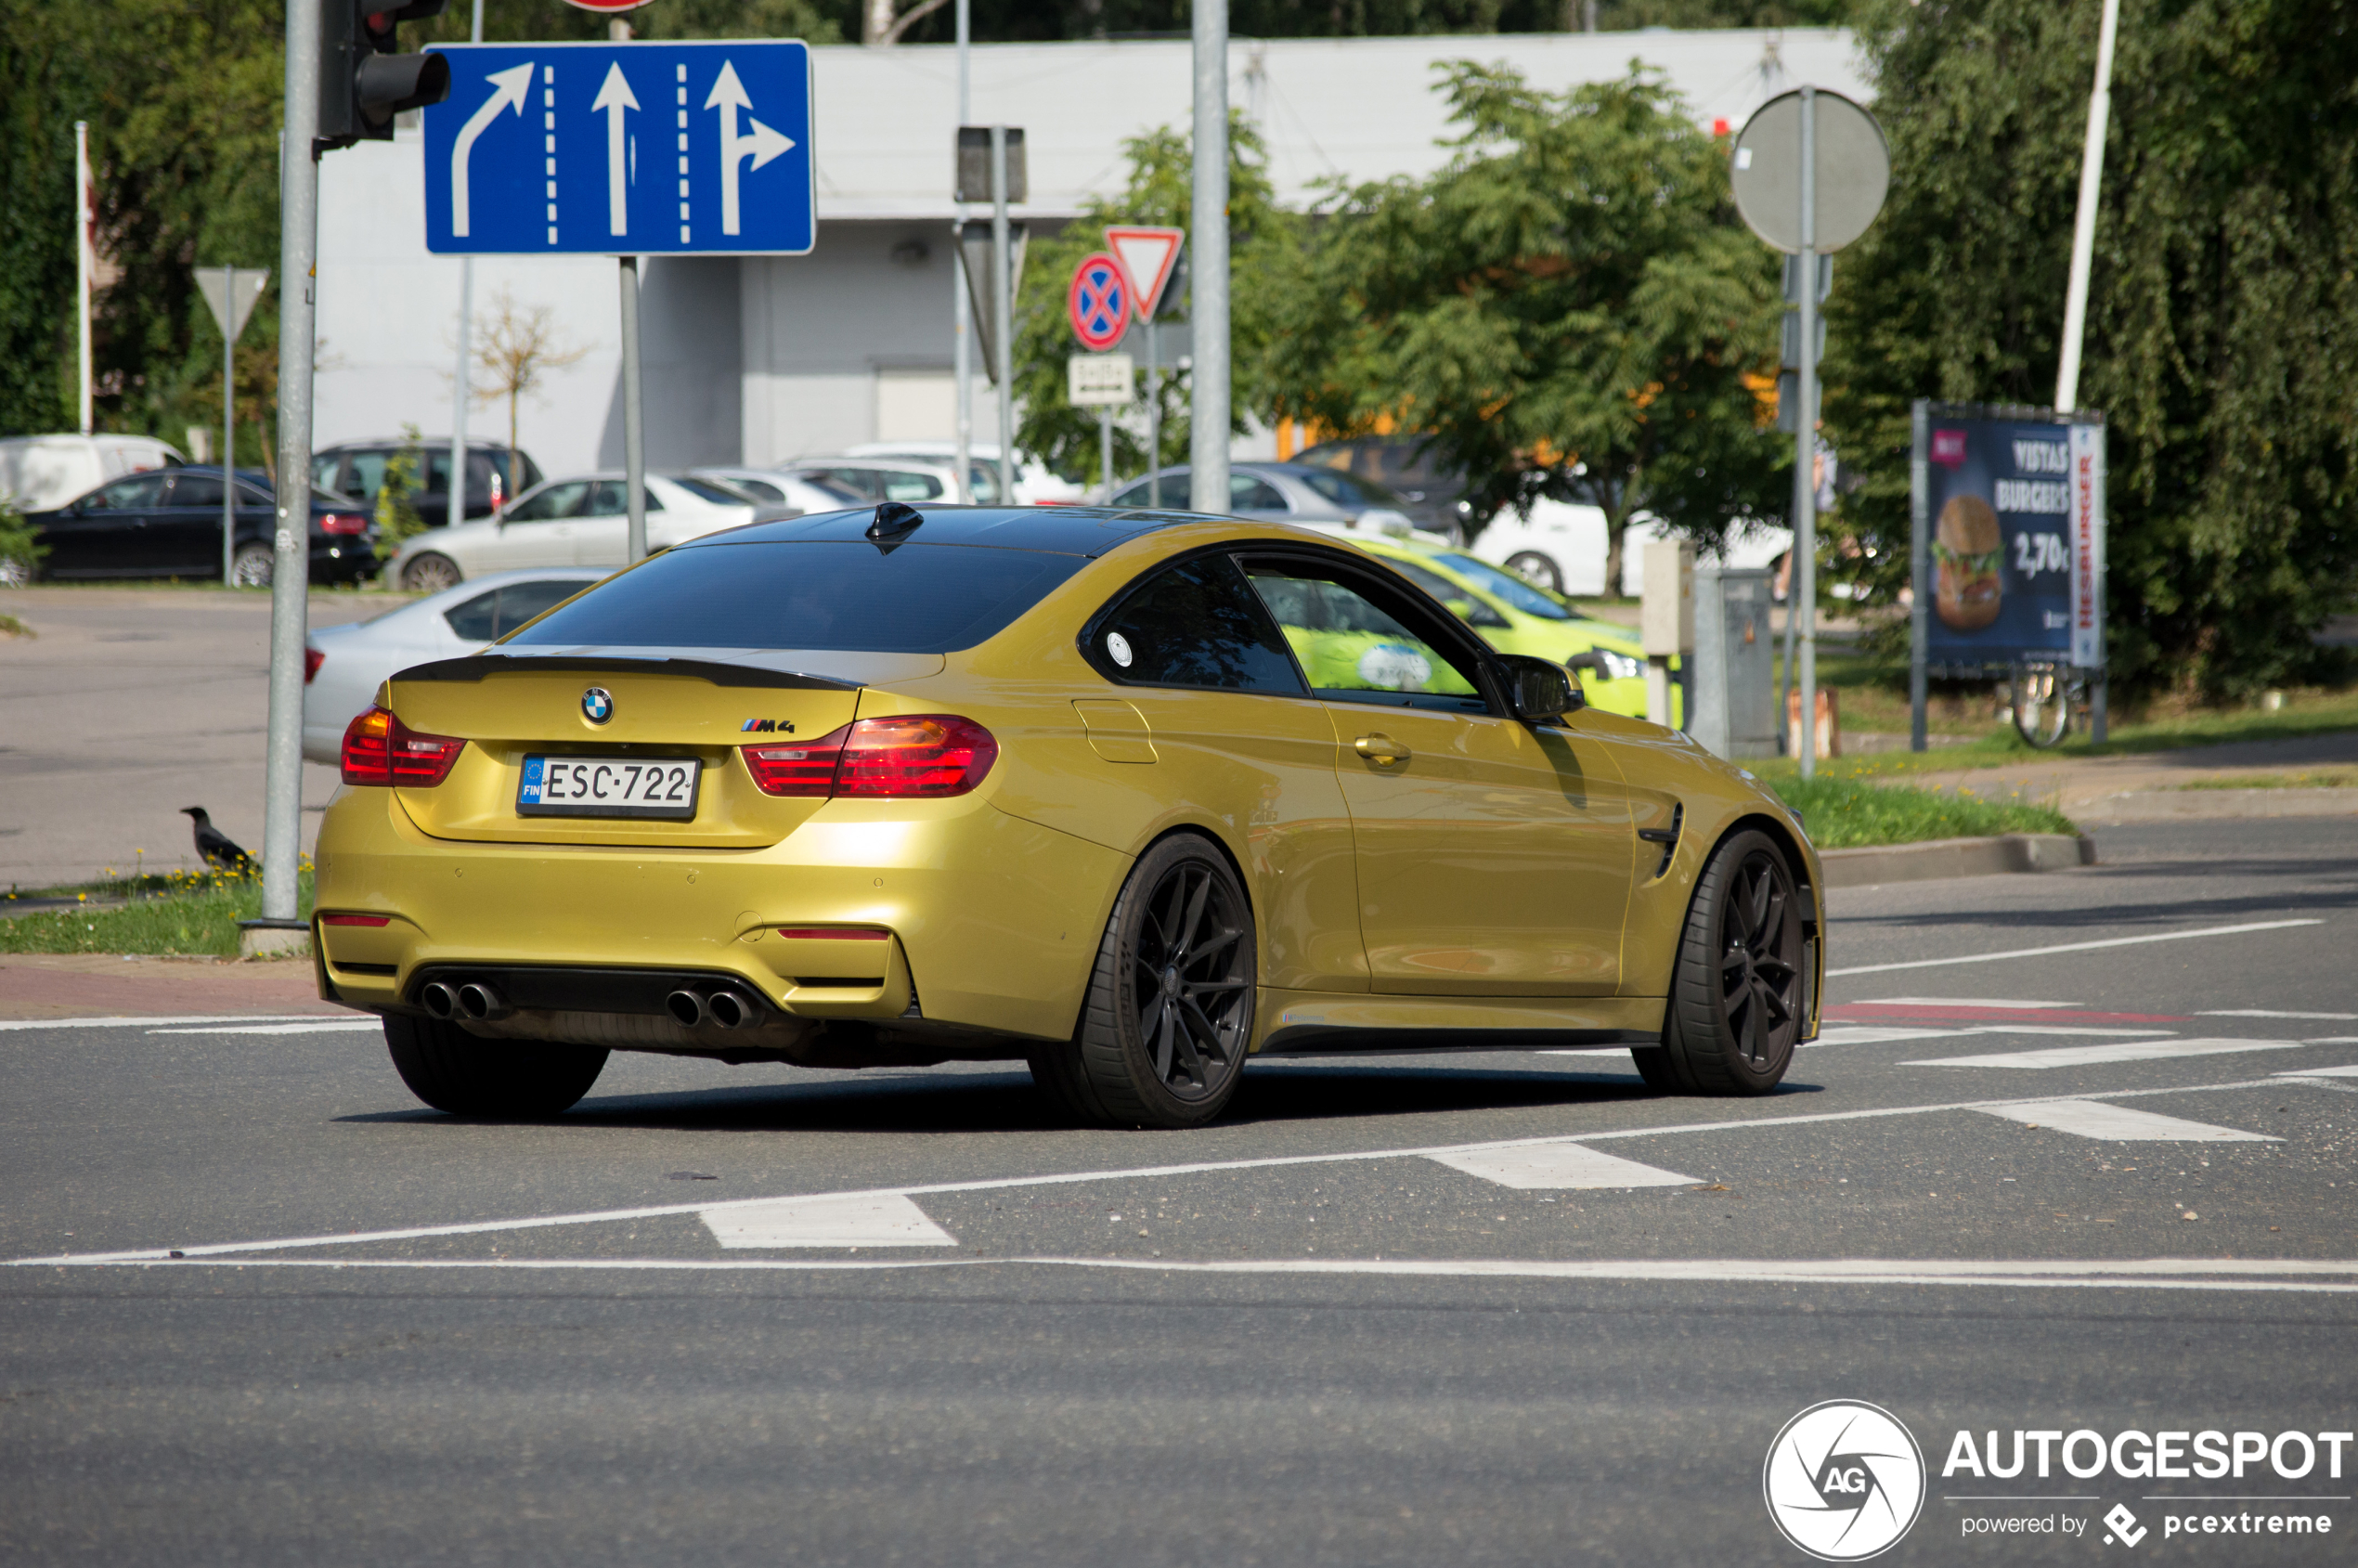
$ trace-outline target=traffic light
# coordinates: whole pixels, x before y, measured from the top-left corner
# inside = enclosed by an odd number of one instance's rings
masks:
[[[444,101],[448,97],[450,79],[447,59],[439,54],[395,54],[395,25],[441,14],[447,0],[309,0],[322,6],[319,116],[315,152],[348,147],[362,139],[392,140],[395,113]]]

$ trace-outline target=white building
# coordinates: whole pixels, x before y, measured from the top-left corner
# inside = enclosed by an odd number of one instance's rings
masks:
[[[956,52],[948,46],[814,49],[818,237],[813,254],[797,258],[652,258],[645,270],[642,343],[650,463],[769,463],[876,439],[946,439],[953,435],[952,155],[956,117]],[[1231,50],[1231,99],[1263,132],[1280,200],[1306,204],[1321,181],[1424,174],[1445,162],[1445,104],[1433,89],[1441,61],[1507,62],[1548,90],[1619,77],[1635,59],[1660,70],[1702,122],[1740,123],[1761,101],[1807,81],[1861,97],[1870,96],[1850,33],[1836,29],[1236,42]],[[394,434],[407,422],[434,435],[449,431],[460,263],[424,251],[422,136],[413,129],[322,159],[316,444]],[[1122,186],[1124,138],[1190,120],[1190,45],[1178,40],[978,45],[972,50],[973,122],[1026,127],[1031,201],[1018,214],[1050,227]],[[551,473],[621,461],[617,266],[609,257],[513,257],[477,260],[475,316],[484,322],[503,294],[522,309],[550,306],[561,345],[582,353],[517,410],[521,444]],[[504,439],[507,411],[477,400],[470,434]],[[976,439],[992,441],[994,397],[978,380]]]

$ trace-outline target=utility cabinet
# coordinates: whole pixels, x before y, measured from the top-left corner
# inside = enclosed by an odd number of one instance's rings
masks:
[[[1715,754],[1730,759],[1770,757],[1778,754],[1774,680],[1775,641],[1770,628],[1774,574],[1765,569],[1744,569],[1705,564],[1694,571],[1694,644],[1691,663],[1691,722],[1686,727],[1697,742]]]

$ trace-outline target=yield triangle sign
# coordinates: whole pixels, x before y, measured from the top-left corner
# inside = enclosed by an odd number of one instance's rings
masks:
[[[269,279],[267,268],[237,268],[221,267],[194,269],[201,292],[224,335],[234,343],[238,339]]]
[[[1121,262],[1133,284],[1134,311],[1139,322],[1151,322],[1165,290],[1185,238],[1185,229],[1134,227],[1108,227],[1105,231],[1108,249]]]
[[[982,219],[966,221],[960,235],[960,255],[968,289],[972,323],[987,376],[996,382],[998,362],[994,343],[995,315],[991,302],[991,224]],[[1018,294],[1028,241],[1028,225],[1019,221],[1010,223],[1010,292]]]

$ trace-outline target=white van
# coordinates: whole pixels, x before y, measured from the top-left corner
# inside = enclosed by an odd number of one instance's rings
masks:
[[[181,465],[187,460],[179,451],[160,440],[140,435],[60,434],[0,440],[0,497],[20,513],[57,510],[110,480],[133,473]]]

